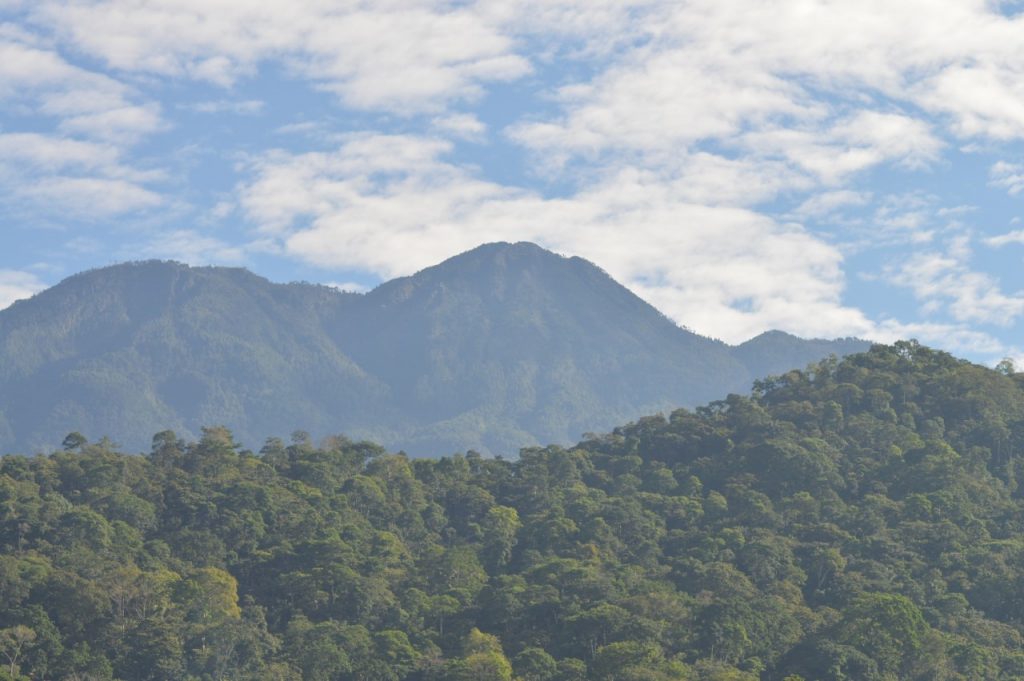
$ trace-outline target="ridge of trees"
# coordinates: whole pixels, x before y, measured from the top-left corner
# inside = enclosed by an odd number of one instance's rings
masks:
[[[430,461],[387,452],[377,445],[334,436],[316,446],[304,433],[268,441],[259,453],[241,450],[224,428],[207,428],[197,443],[159,432],[147,456],[124,455],[109,441],[90,443],[75,433],[51,456],[0,458],[0,676],[1,680],[547,681],[772,680],[784,681],[992,680],[1024,678],[1024,493],[1019,482],[1024,440],[1024,378],[1007,363],[994,372],[909,341],[759,381],[752,394],[645,419],[569,447],[524,449],[517,460],[487,459],[473,453]]]

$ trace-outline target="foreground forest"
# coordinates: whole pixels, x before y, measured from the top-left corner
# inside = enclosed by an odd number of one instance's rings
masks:
[[[898,343],[757,383],[753,394],[643,420],[571,447],[525,449],[516,462],[474,455],[415,461],[339,437],[316,446],[299,432],[289,444],[271,439],[259,453],[240,451],[224,429],[210,429],[194,444],[160,432],[147,456],[130,455],[71,434],[58,454],[34,457],[7,456],[0,465],[0,679],[478,681],[536,681],[1024,679],[1024,497],[1018,479],[1024,448],[1024,378],[1007,365],[992,371],[912,343]]]

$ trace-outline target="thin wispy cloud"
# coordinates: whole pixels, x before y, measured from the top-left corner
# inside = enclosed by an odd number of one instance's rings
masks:
[[[1024,230],[1015,230],[1010,232],[987,238],[985,243],[993,247],[1001,247],[1010,244],[1024,244]]]
[[[216,114],[225,113],[233,113],[239,115],[256,115],[263,111],[266,104],[263,100],[243,100],[217,99],[179,105],[184,109],[200,113]]]
[[[999,161],[994,164],[990,170],[991,185],[1003,188],[1011,195],[1017,195],[1024,191],[1024,164],[1017,164],[1004,161]]]

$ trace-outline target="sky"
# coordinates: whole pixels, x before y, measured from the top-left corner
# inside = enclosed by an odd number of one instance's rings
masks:
[[[686,328],[735,344],[771,328],[811,337],[913,338],[976,361],[1024,360],[1024,3],[971,0],[449,0],[0,0],[0,309],[83,269],[149,258],[246,267],[274,281],[312,281],[360,291],[491,241],[532,241],[562,254],[586,257]]]

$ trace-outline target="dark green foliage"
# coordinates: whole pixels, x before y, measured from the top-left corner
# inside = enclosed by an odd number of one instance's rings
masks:
[[[1024,376],[981,368],[908,342],[758,382],[752,397],[733,396],[702,408],[644,419],[573,447],[528,448],[513,462],[468,455],[416,461],[343,438],[270,440],[259,456],[239,448],[229,432],[215,427],[191,444],[162,431],[147,457],[119,454],[109,442],[80,443],[50,456],[0,458],[0,678],[146,680],[415,681],[754,680],[772,681],[1009,680],[1024,676],[1024,498],[1017,478],[1024,454]]]
[[[73,451],[108,433],[128,451],[147,450],[152,432],[170,428],[186,438],[198,438],[203,424],[226,424],[240,441],[253,448],[268,432],[286,433],[300,427],[318,437],[338,431],[424,456],[471,449],[506,454],[535,443],[572,443],[581,433],[604,430],[648,412],[702,403],[734,391],[747,391],[753,378],[798,367],[826,356],[867,349],[862,341],[805,341],[783,334],[767,334],[736,349],[681,329],[591,264],[578,258],[565,259],[529,244],[491,244],[360,296],[306,284],[276,285],[242,270],[150,262],[122,265],[76,275],[49,290],[0,312],[0,452]],[[75,430],[61,443],[59,433]]]

